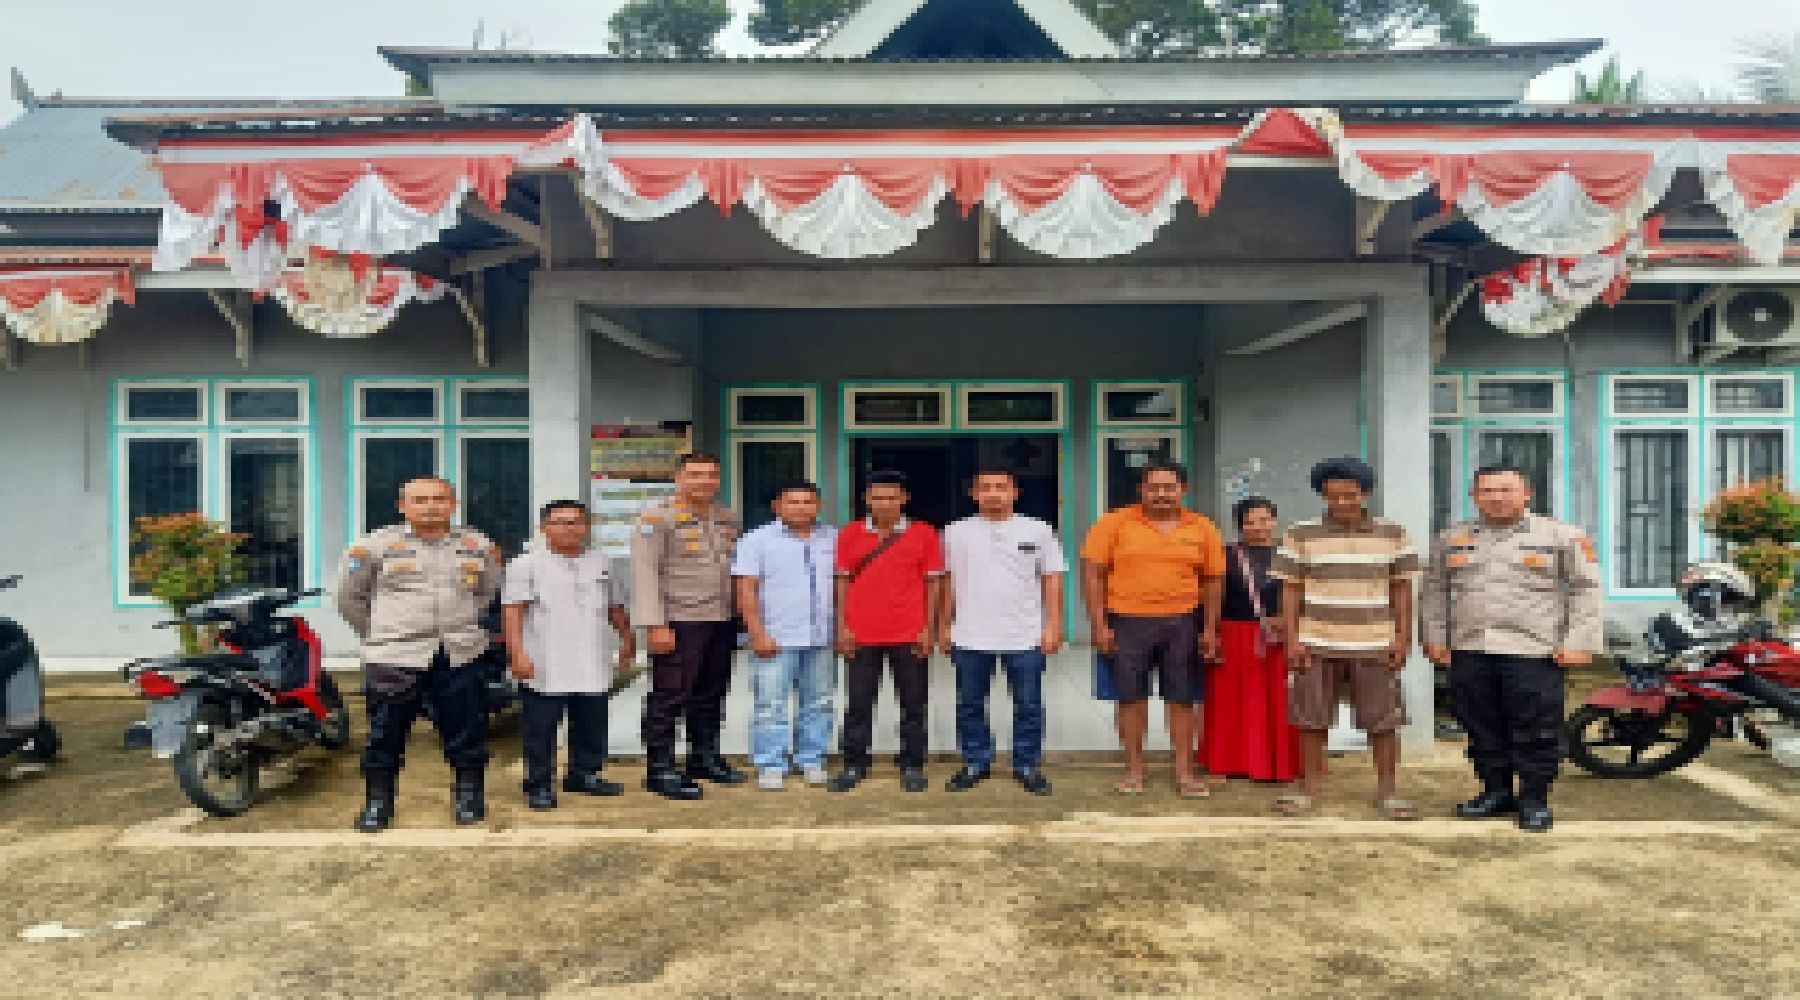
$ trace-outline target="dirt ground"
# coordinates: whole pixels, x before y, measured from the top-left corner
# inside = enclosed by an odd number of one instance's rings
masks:
[[[1533,838],[1503,824],[1455,824],[1439,819],[1469,788],[1451,743],[1433,765],[1406,768],[1403,788],[1432,818],[1417,824],[1373,824],[1366,759],[1333,759],[1329,799],[1318,820],[1258,824],[1277,790],[1235,781],[1204,803],[1178,800],[1165,773],[1140,800],[1108,793],[1117,768],[1101,756],[1052,762],[1055,796],[1034,799],[1003,778],[954,798],[936,787],[955,764],[934,761],[932,792],[907,796],[888,768],[856,792],[719,790],[698,804],[667,804],[636,789],[637,762],[618,762],[608,772],[631,787],[622,799],[573,801],[546,815],[519,805],[516,737],[496,735],[487,840],[414,848],[343,835],[359,801],[353,754],[310,760],[244,818],[186,823],[151,846],[121,844],[129,832],[167,825],[187,807],[165,763],[120,746],[119,731],[143,710],[135,700],[63,697],[52,708],[67,734],[64,762],[0,784],[0,996],[364,997],[1237,996],[1800,997],[1800,776],[1738,746],[1716,746],[1693,775],[1623,783],[1571,776],[1558,786],[1559,831]],[[402,834],[448,828],[447,774],[430,733],[419,733],[402,789]],[[536,845],[503,837],[547,830],[607,837]],[[254,834],[244,846],[208,843],[223,834]],[[68,936],[40,941],[49,924]]]

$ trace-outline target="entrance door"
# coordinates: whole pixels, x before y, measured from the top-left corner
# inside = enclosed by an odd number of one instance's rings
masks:
[[[1053,434],[988,435],[915,437],[869,437],[853,439],[852,464],[853,515],[860,518],[867,513],[861,496],[869,475],[876,470],[896,470],[906,475],[911,498],[910,515],[940,528],[975,511],[967,490],[977,469],[996,466],[1014,472],[1021,490],[1017,511],[1038,518],[1056,527],[1059,517],[1059,438]]]

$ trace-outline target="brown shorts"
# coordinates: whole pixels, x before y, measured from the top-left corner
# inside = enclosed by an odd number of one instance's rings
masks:
[[[1338,703],[1347,697],[1352,703],[1354,725],[1364,732],[1374,734],[1391,732],[1406,724],[1407,720],[1398,673],[1390,669],[1385,659],[1315,657],[1306,671],[1292,674],[1289,704],[1289,720],[1295,727],[1305,730],[1328,730],[1336,723]]]

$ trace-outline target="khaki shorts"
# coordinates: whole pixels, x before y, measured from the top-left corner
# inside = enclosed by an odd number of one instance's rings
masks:
[[[1300,730],[1328,730],[1336,723],[1338,702],[1348,697],[1352,705],[1354,725],[1363,732],[1374,734],[1392,732],[1407,723],[1398,672],[1390,669],[1385,659],[1356,659],[1313,656],[1308,670],[1292,675],[1289,703],[1289,722]]]

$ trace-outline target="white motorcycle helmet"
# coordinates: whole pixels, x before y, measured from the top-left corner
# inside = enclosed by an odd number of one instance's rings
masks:
[[[1722,562],[1703,562],[1692,565],[1683,573],[1677,588],[1678,595],[1690,612],[1704,620],[1714,620],[1725,614],[1741,613],[1753,609],[1757,603],[1756,587],[1749,575],[1736,565]]]

